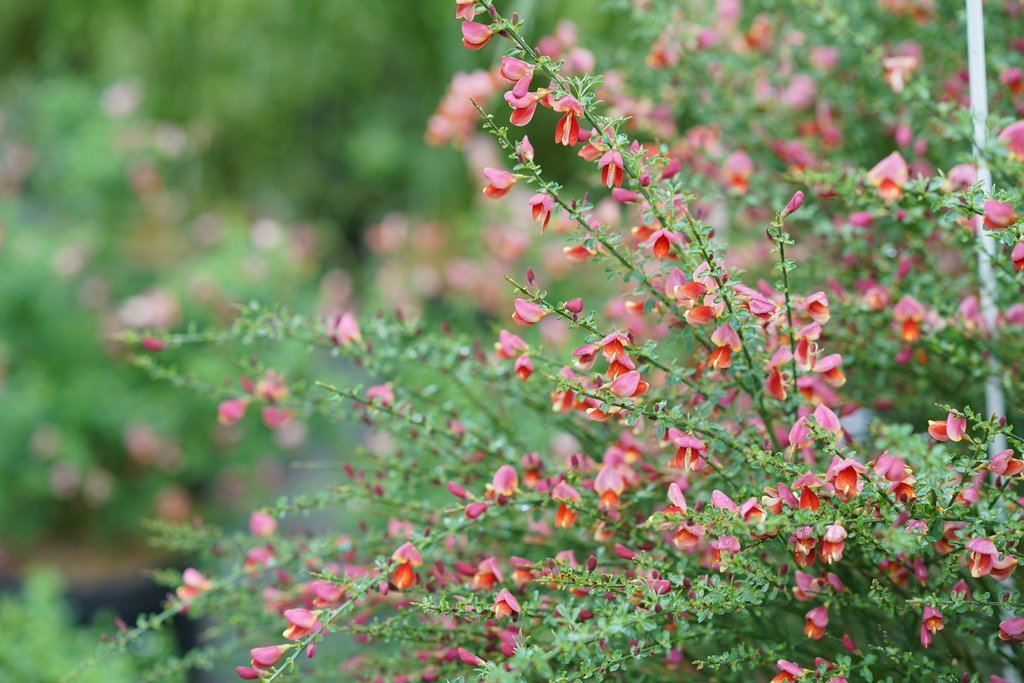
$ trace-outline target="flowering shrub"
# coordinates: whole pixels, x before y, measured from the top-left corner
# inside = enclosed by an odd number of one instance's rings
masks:
[[[1021,301],[1024,121],[1013,121],[1020,91],[1019,54],[1003,53],[992,140],[971,152],[960,52],[948,44],[962,23],[925,0],[840,9],[830,2],[798,2],[775,14],[745,15],[736,1],[682,15],[665,2],[632,3],[645,51],[636,75],[593,76],[594,59],[565,34],[532,42],[522,21],[490,3],[459,0],[455,12],[468,50],[503,44],[494,77],[504,102],[471,102],[506,160],[483,170],[481,186],[489,201],[519,201],[535,222],[536,240],[565,234],[564,255],[581,270],[603,268],[608,284],[583,296],[569,280],[547,287],[544,272],[507,277],[506,317],[493,333],[465,333],[397,317],[345,315],[325,321],[255,304],[227,331],[151,335],[163,349],[147,356],[154,373],[217,395],[222,422],[243,422],[256,408],[272,430],[303,414],[362,422],[368,430],[366,448],[338,447],[345,483],[254,511],[248,533],[227,533],[209,527],[163,528],[159,540],[173,547],[208,551],[210,564],[186,572],[166,610],[114,640],[124,644],[181,610],[217,617],[226,627],[216,647],[249,649],[235,660],[241,679],[271,681],[341,667],[347,676],[366,680],[427,681],[469,676],[495,681],[689,677],[710,680],[1008,680],[1024,670],[1024,614],[1014,582],[1024,529],[1021,519],[1020,353],[1024,310]],[[163,360],[190,343],[213,343],[251,358],[243,391],[207,385]],[[368,386],[341,387],[266,365],[264,352],[288,344],[341,357],[365,371]],[[431,124],[432,136],[465,137],[471,111],[448,105]],[[1013,3],[991,9],[992,45],[1022,47],[1005,32],[1022,11]],[[577,155],[586,174],[558,181],[545,169],[547,155]],[[326,533],[295,532],[292,516],[338,508]],[[568,331],[568,344],[537,342],[535,328],[556,324]],[[913,29],[923,43],[892,43],[882,26]],[[988,195],[977,181],[978,158],[991,167],[997,188]],[[995,272],[980,281],[974,269],[981,248]],[[995,391],[1007,398],[1006,415],[988,413]],[[717,97],[726,92],[753,92],[753,99]],[[738,253],[725,255],[721,227]],[[996,234],[992,250],[979,235]]]

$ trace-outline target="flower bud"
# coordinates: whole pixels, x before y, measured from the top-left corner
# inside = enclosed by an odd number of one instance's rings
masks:
[[[799,209],[803,204],[805,196],[802,191],[797,191],[792,197],[781,213],[781,217],[787,217]]]

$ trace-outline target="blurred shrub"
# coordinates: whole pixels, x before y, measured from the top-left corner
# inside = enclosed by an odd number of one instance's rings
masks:
[[[122,84],[103,93],[76,80],[51,80],[14,89],[0,111],[6,129],[0,141],[0,291],[0,412],[5,416],[0,438],[0,473],[8,491],[0,499],[0,536],[7,545],[21,546],[44,535],[78,534],[122,542],[124,534],[136,532],[140,515],[187,520],[199,499],[233,500],[252,483],[272,484],[278,477],[272,456],[279,446],[296,446],[305,434],[298,423],[275,444],[259,433],[249,435],[216,425],[214,406],[207,401],[181,401],[178,394],[145,382],[125,361],[132,351],[110,340],[118,330],[175,324],[185,319],[226,322],[235,315],[235,303],[259,296],[309,301],[319,239],[312,226],[290,227],[268,219],[253,219],[233,209],[199,211],[171,179],[192,172],[205,143],[202,134],[130,115],[137,93]],[[238,374],[232,366],[200,363],[218,377]]]
[[[39,572],[29,577],[21,594],[0,596],[0,630],[4,635],[5,647],[0,649],[0,674],[3,680],[19,683],[55,683],[92,653],[100,633],[98,628],[72,627],[72,612],[62,598],[62,583],[55,573]],[[138,683],[143,668],[168,656],[171,650],[168,639],[161,634],[148,633],[145,638],[136,641],[129,656],[105,659],[86,671],[77,679],[83,683]],[[170,683],[183,680],[181,673],[165,670],[160,680]]]

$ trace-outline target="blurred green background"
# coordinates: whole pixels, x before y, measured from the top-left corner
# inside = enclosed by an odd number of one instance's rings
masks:
[[[279,2],[275,0],[51,0],[9,0],[0,4],[0,475],[0,586],[20,587],[41,563],[61,568],[77,609],[67,613],[51,580],[25,600],[51,603],[54,615],[84,620],[100,602],[124,617],[158,609],[160,591],[143,603],[112,589],[140,579],[142,567],[188,563],[149,547],[143,519],[241,521],[252,507],[287,489],[288,462],[313,448],[319,436],[300,423],[271,432],[251,417],[242,425],[221,426],[211,397],[152,380],[128,362],[134,350],[115,339],[124,330],[229,324],[237,304],[258,299],[322,314],[394,303],[370,292],[377,266],[367,253],[366,230],[394,211],[430,220],[442,235],[479,233],[477,181],[459,148],[426,143],[425,128],[455,73],[490,67],[498,55],[493,48],[476,54],[462,48],[453,2]],[[181,372],[222,378],[228,396],[251,369],[212,356],[182,360]],[[515,7],[544,33],[585,2],[525,2]],[[607,14],[590,13],[589,22],[609,22]],[[52,681],[56,673],[39,671],[37,681]]]

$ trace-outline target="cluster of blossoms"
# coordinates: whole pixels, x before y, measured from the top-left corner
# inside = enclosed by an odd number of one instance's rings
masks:
[[[241,581],[256,613],[245,636],[251,651],[238,676],[267,682],[322,663],[339,633],[365,648],[339,662],[344,672],[363,680],[432,681],[469,673],[495,681],[684,677],[711,680],[1009,680],[1024,667],[1024,616],[1014,584],[1024,536],[1020,411],[988,416],[975,409],[993,372],[1013,406],[1024,390],[1018,375],[1024,318],[1019,181],[1024,173],[1024,121],[1002,123],[992,141],[999,190],[985,197],[967,161],[939,175],[928,160],[931,130],[945,125],[912,96],[931,64],[915,42],[870,50],[869,81],[898,104],[883,154],[840,153],[856,129],[828,89],[848,87],[837,45],[816,44],[767,13],[745,18],[740,2],[722,0],[706,23],[698,14],[657,22],[643,65],[664,98],[656,106],[631,93],[621,74],[602,83],[588,74],[594,61],[566,28],[534,48],[517,17],[504,18],[491,2],[457,1],[463,46],[475,51],[508,40],[486,80],[501,115],[445,105],[460,127],[478,119],[507,161],[482,168],[484,198],[517,203],[535,232],[568,237],[560,255],[581,273],[596,264],[622,283],[613,295],[557,283],[546,289],[531,268],[523,283],[509,276],[503,327],[486,343],[427,325],[347,314],[326,323],[276,311],[250,311],[236,323],[232,338],[328,348],[383,384],[352,388],[288,386],[272,371],[220,405],[221,420],[238,422],[250,404],[259,404],[268,427],[283,415],[318,414],[367,424],[368,449],[345,455],[345,485],[317,500],[286,501],[253,516],[238,569],[212,583],[191,569],[172,608],[216,612],[238,606],[218,588]],[[720,47],[743,64],[781,52],[779,79],[758,71],[752,84],[768,120],[731,145],[716,123],[703,122],[675,137],[686,84],[666,76],[692,58],[718,88],[736,76],[710,56]],[[388,520],[322,536],[283,533],[276,519],[329,504]],[[982,230],[998,234],[996,311],[984,314],[973,259]],[[580,181],[594,193],[571,194],[541,167],[542,149],[582,159]],[[881,10],[943,36],[949,28],[925,2],[885,2]],[[726,255],[712,226],[719,221],[735,234],[750,226],[761,247]],[[959,107],[965,94],[957,72],[942,79],[942,102]],[[562,325],[565,343],[534,342],[535,328]],[[170,353],[193,337],[163,335],[149,350]],[[1021,79],[999,77],[1017,108]],[[637,2],[638,16],[658,19],[656,3]],[[765,191],[774,171],[785,174],[786,187]],[[831,2],[820,13],[843,31]]]

